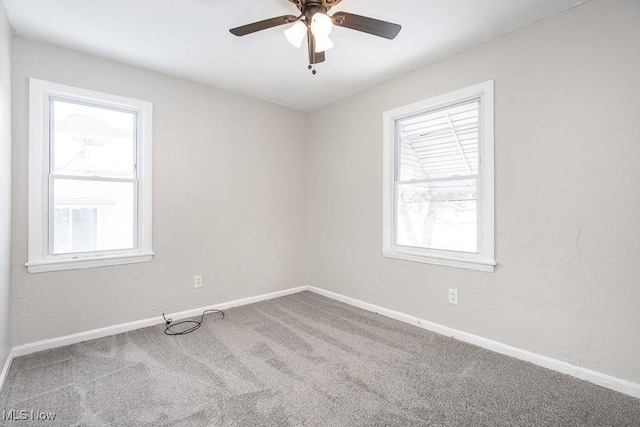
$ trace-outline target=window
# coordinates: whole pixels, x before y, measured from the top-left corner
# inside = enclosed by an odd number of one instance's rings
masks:
[[[149,261],[153,254],[151,246],[151,160],[152,103],[66,86],[30,78],[29,193],[29,258],[27,264],[29,272],[39,272],[83,268]]]
[[[383,255],[391,258],[493,272],[496,263],[494,259],[493,138],[493,80],[478,85],[384,113],[384,217]]]

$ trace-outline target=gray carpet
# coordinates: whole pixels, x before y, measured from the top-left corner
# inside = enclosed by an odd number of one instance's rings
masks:
[[[640,401],[594,385],[349,306],[309,292],[228,310],[226,319],[206,318],[203,327],[188,336],[165,337],[162,325],[25,356],[15,359],[0,397],[0,410],[55,411],[56,420],[45,425],[128,426],[132,425],[225,426],[293,425],[298,426],[375,426],[380,425],[485,426],[640,426]],[[6,425],[20,425],[24,423],[5,420]]]

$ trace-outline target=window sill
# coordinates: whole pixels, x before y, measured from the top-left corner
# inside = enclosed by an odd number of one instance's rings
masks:
[[[409,252],[387,249],[382,250],[384,257],[422,263],[458,268],[481,271],[488,272],[494,272],[496,264],[497,264],[495,260],[482,259],[473,259],[451,256],[443,256],[439,257],[412,252]]]
[[[150,261],[155,253],[152,252],[141,254],[116,255],[85,258],[44,261],[40,261],[28,262],[25,264],[28,268],[29,273],[36,273],[90,268],[128,264],[146,262]]]

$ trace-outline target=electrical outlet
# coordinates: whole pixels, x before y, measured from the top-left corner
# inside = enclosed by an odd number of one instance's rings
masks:
[[[449,289],[448,292],[448,300],[449,304],[452,304],[457,305],[458,303],[458,290],[456,289]]]
[[[195,275],[194,278],[194,288],[201,288],[203,284],[203,282],[202,275]]]

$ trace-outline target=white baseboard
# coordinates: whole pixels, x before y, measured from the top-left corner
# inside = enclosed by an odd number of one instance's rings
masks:
[[[1,391],[5,381],[12,363],[14,356],[13,350],[10,350],[8,354],[0,374],[0,389]]]
[[[545,356],[540,355],[496,341],[458,330],[445,326],[359,300],[312,286],[307,286],[308,290],[323,296],[412,325],[446,336],[515,358],[590,382],[595,384],[640,399],[640,384],[625,380]]]
[[[13,357],[17,357],[26,355],[37,352],[95,339],[143,328],[153,326],[164,323],[163,317],[159,316],[157,317],[115,325],[51,339],[43,340],[18,346],[13,348]],[[236,307],[276,298],[307,290],[308,286],[303,286],[296,288],[291,288],[286,290],[255,296],[188,310],[176,313],[167,314],[167,317],[171,317],[173,321],[184,319],[201,315],[204,310],[211,309],[217,309],[224,310],[232,307]]]
[[[280,291],[231,301],[170,314],[171,318],[175,321],[200,315],[205,309],[226,309],[250,304],[289,295],[307,290],[341,302],[437,333],[499,353],[538,365],[558,372],[563,373],[636,398],[640,398],[640,384],[618,378],[524,350],[502,343],[382,307],[336,293],[312,286],[303,286]],[[156,317],[137,321],[131,322],[22,345],[14,348],[7,358],[0,379],[0,390],[7,374],[13,358],[33,353],[138,329],[165,323],[161,317]]]

